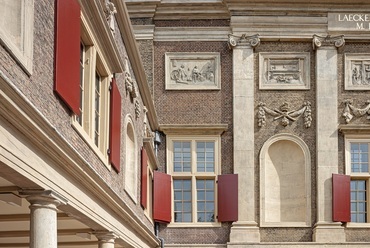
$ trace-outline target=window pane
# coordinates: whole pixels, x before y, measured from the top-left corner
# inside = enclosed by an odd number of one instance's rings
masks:
[[[196,186],[197,184],[197,205],[198,221],[201,222],[214,222],[214,203],[215,205],[214,198],[214,180],[212,179],[197,179]]]
[[[366,222],[367,209],[366,194],[366,181],[364,180],[351,180],[351,221],[354,222],[358,222],[362,223]]]
[[[213,141],[211,142],[197,142],[197,151],[196,149],[197,155],[197,172],[214,172],[214,163],[215,159],[214,148],[214,143]]]
[[[206,209],[205,210],[209,212],[213,212],[214,210],[214,202],[207,202],[206,205]]]
[[[176,172],[190,172],[191,170],[191,159],[190,142],[186,141],[175,141],[173,142],[174,152],[173,156],[174,170]]]
[[[369,146],[368,148],[368,143],[351,143],[351,172],[368,172],[369,170],[368,171],[369,166],[368,165],[369,161],[368,156],[368,152]]]
[[[198,201],[201,200],[205,200],[205,192],[203,191],[198,191],[197,193],[197,197]]]
[[[173,181],[174,195],[174,216],[175,222],[186,222],[191,221],[192,204],[191,189],[191,180],[189,179],[174,179]],[[187,215],[190,215],[190,220],[188,220],[189,216]]]
[[[191,218],[192,218],[191,215],[192,217],[191,213],[184,213],[183,216],[183,221],[181,222],[191,222],[192,221]]]
[[[200,211],[204,211],[205,209],[205,203],[203,202],[198,202],[197,206],[197,210]]]
[[[205,222],[205,213],[203,212],[198,212],[198,222]]]
[[[214,218],[214,213],[207,213],[207,222],[214,222],[215,221]]]

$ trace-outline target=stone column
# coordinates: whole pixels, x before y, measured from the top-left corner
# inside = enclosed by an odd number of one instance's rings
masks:
[[[27,192],[22,192],[22,194],[27,195],[26,199],[30,202],[30,248],[57,248],[57,207],[66,201],[51,191],[29,191]]]
[[[238,221],[233,223],[230,235],[230,246],[232,243],[251,242],[260,242],[260,235],[258,225],[255,219],[255,204],[256,200],[255,193],[255,180],[254,141],[254,63],[254,47],[258,46],[260,42],[258,35],[248,37],[244,35],[240,36],[229,35],[229,44],[233,51],[233,129],[234,173],[239,176],[238,184]]]
[[[337,56],[337,48],[344,45],[344,40],[343,36],[333,37],[321,37],[314,34],[313,41],[313,45],[316,50],[316,99],[317,125],[316,129],[317,161],[317,185],[317,221],[313,233],[313,240],[316,242],[345,242],[345,236],[344,229],[340,223],[336,223],[332,221],[332,173],[338,173],[338,79],[338,73],[337,69],[338,63]]]
[[[99,231],[94,233],[94,234],[98,239],[98,247],[101,248],[114,248],[115,240],[118,237],[112,232],[102,231]]]

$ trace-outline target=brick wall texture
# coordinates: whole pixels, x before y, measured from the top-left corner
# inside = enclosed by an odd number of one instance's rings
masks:
[[[140,171],[137,172],[138,188],[137,198],[134,202],[127,194],[124,189],[125,161],[125,119],[128,115],[132,117],[136,136],[138,169],[140,166],[140,152],[144,127],[144,117],[143,110],[138,118],[135,117],[135,109],[133,100],[126,91],[124,85],[124,77],[122,73],[116,74],[117,84],[119,88],[122,99],[122,111],[121,122],[122,126],[121,139],[121,165],[122,171],[118,173],[114,170],[109,170],[96,155],[78,133],[71,125],[71,114],[68,108],[58,96],[53,92],[54,60],[54,1],[44,0],[34,1],[34,23],[33,72],[30,76],[25,73],[5,48],[4,46],[0,46],[0,69],[11,81],[14,85],[51,124],[56,130],[80,155],[87,162],[81,167],[91,168],[100,176],[101,182],[106,184],[121,198],[123,203],[127,204],[143,221],[152,230],[153,226],[144,215],[143,211],[140,205]],[[125,44],[123,42],[118,27],[116,27],[116,39],[121,59],[126,56]],[[143,108],[143,102],[139,95],[138,98],[142,110]]]

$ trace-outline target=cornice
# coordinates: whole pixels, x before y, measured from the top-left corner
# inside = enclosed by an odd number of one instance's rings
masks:
[[[370,134],[370,125],[362,124],[349,124],[351,125],[345,124],[341,124],[338,129],[339,129],[340,132],[344,134]]]
[[[154,40],[157,41],[228,41],[227,36],[231,31],[230,27],[156,27],[154,34]]]
[[[150,126],[153,131],[158,129],[158,124],[156,112],[154,106],[153,100],[151,96],[146,76],[137,43],[136,42],[134,32],[131,24],[126,7],[123,1],[117,0],[111,0],[115,5],[117,10],[116,19],[124,42],[126,47],[127,54],[129,58],[138,86],[143,102],[148,111],[147,114]]]

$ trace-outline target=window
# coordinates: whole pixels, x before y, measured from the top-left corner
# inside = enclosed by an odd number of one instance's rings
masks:
[[[104,162],[108,164],[108,158],[109,126],[109,89],[111,80],[111,76],[105,71],[101,65],[101,59],[97,49],[94,45],[85,45],[93,43],[89,40],[85,41],[81,41],[80,50],[80,115],[74,115],[74,125],[80,132],[82,136]]]
[[[8,50],[12,53],[15,58],[30,75],[32,72],[33,44],[33,0],[2,0],[1,4],[0,13],[0,38],[2,42]]]
[[[369,149],[370,139],[353,139],[349,138],[351,139],[346,139],[346,173],[351,176],[350,189],[350,199],[351,223],[369,223],[370,221],[366,213],[369,211],[369,205],[367,201],[369,197],[369,182],[370,178],[369,165]]]
[[[91,22],[101,10],[93,1],[82,2],[82,9],[78,0],[56,0],[55,25],[54,91],[68,107],[72,114],[72,124],[81,136],[108,168],[109,170],[111,165],[118,173],[120,169],[121,112],[121,96],[113,75],[115,72],[122,73],[122,67],[113,38],[107,23],[103,22]]]
[[[178,224],[195,223],[201,225],[214,223],[217,221],[216,182],[217,176],[219,169],[219,158],[220,154],[219,141],[220,137],[216,137],[208,136],[196,138],[185,136],[168,137],[169,152],[168,157],[168,170],[172,176],[172,191],[173,196],[172,209],[172,224]]]

